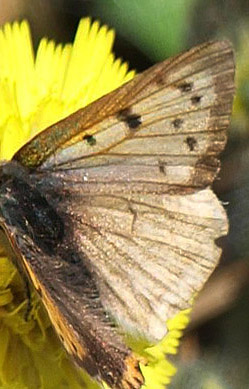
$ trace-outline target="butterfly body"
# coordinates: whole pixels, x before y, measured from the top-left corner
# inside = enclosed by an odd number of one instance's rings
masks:
[[[231,45],[225,41],[205,44],[155,66],[120,88],[44,131],[19,150],[12,160],[1,166],[0,207],[0,222],[16,255],[16,261],[32,282],[40,295],[55,328],[69,354],[92,375],[105,381],[112,389],[139,389],[143,382],[138,359],[126,344],[124,334],[128,333],[151,343],[158,341],[167,333],[166,319],[189,306],[192,295],[198,291],[209,276],[218,261],[221,249],[214,243],[216,239],[227,233],[228,226],[225,211],[210,188],[219,168],[218,156],[226,142],[226,128],[229,122],[234,88],[233,80],[234,66]]]

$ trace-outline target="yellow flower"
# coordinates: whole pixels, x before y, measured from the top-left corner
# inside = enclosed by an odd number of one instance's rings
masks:
[[[40,43],[35,56],[33,52],[28,22],[6,24],[0,32],[0,159],[9,159],[31,136],[116,88],[134,76],[134,71],[128,71],[128,65],[115,58],[111,51],[115,34],[105,26],[101,27],[98,22],[91,23],[90,18],[81,20],[73,44],[59,45],[44,38]],[[29,319],[26,318],[28,300],[24,283],[14,266],[9,262],[7,253],[1,248],[0,255],[0,389],[19,389],[42,388],[46,389],[63,388],[99,388],[98,384],[94,382],[84,373],[75,368],[67,356],[54,333],[47,315],[36,294],[32,291],[32,308]],[[165,359],[165,354],[171,354],[176,352],[180,336],[188,321],[188,311],[184,311],[168,322],[168,335],[157,346],[141,351],[148,361],[146,366],[140,365],[145,378],[145,389],[155,389],[164,388],[175,371],[175,367]]]

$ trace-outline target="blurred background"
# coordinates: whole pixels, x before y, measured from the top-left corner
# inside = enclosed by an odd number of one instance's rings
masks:
[[[212,389],[249,388],[249,4],[248,0],[10,0],[0,0],[0,24],[26,18],[30,22],[35,48],[41,37],[46,36],[58,42],[72,41],[80,18],[84,16],[90,16],[115,28],[117,35],[114,50],[117,56],[129,61],[130,67],[141,71],[155,63],[201,42],[216,38],[229,38],[234,44],[237,61],[237,71],[236,78],[237,90],[227,148],[222,156],[222,170],[215,184],[215,190],[227,209],[230,222],[230,234],[221,242],[224,250],[220,265],[211,278],[200,295],[194,309],[191,322],[182,343],[179,354],[173,358],[178,367],[178,371],[169,388],[178,389]]]

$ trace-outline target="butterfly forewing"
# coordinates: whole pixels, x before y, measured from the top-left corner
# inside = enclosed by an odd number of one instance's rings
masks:
[[[123,164],[120,159],[130,160],[133,166],[132,158],[136,157],[142,166],[150,163],[158,165],[158,158],[164,158],[162,162],[172,161],[172,157],[189,158],[194,166],[197,157],[214,155],[217,159],[218,153],[222,150],[226,137],[222,130],[226,129],[229,121],[234,87],[233,82],[234,66],[230,43],[225,41],[204,44],[186,53],[157,65],[139,75],[135,79],[57,124],[49,128],[20,150],[14,158],[26,165],[35,166],[42,164],[44,168],[52,167],[53,169],[66,168],[68,163],[70,168],[77,168],[77,161],[80,167],[115,163]],[[89,141],[89,136],[94,137],[94,146]],[[95,156],[101,155],[102,163]],[[148,157],[144,161],[140,159]],[[209,179],[213,179],[212,174]]]
[[[218,156],[226,142],[226,128],[229,122],[234,90],[234,67],[232,49],[227,41],[207,43],[151,68],[120,88],[44,131],[22,148],[13,158],[25,167],[33,168],[28,177],[31,187],[41,193],[58,216],[57,243],[39,247],[39,240],[44,239],[44,231],[36,242],[33,238],[22,237],[5,222],[5,230],[17,243],[17,249],[23,256],[22,262],[29,274],[35,274],[40,291],[45,290],[43,300],[58,333],[63,332],[62,328],[72,328],[72,335],[64,337],[64,343],[69,352],[93,374],[99,376],[115,388],[140,388],[142,381],[136,360],[125,345],[113,326],[118,324],[119,330],[144,338],[151,342],[161,339],[167,331],[166,320],[188,306],[193,296],[208,278],[217,263],[221,252],[214,240],[227,233],[228,225],[225,211],[210,188],[219,168]],[[63,318],[57,319],[52,308],[55,304]],[[59,325],[57,321],[64,321],[64,326]]]

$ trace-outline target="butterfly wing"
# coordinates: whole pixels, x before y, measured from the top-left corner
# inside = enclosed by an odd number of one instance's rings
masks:
[[[153,341],[161,338],[166,332],[166,319],[188,306],[194,293],[198,291],[214,269],[221,252],[214,240],[227,233],[228,225],[224,210],[210,188],[219,168],[218,156],[226,142],[225,130],[229,123],[234,89],[234,66],[232,50],[228,42],[224,41],[205,44],[155,66],[120,88],[48,129],[32,140],[15,155],[14,159],[23,165],[35,169],[29,178],[53,206],[63,222],[65,237],[64,246],[70,247],[70,242],[93,278],[102,307],[110,318],[132,333]],[[75,311],[80,310],[85,298],[68,284],[65,291],[59,281],[57,286],[66,300],[68,295],[77,295],[72,302]],[[78,315],[75,323],[69,323],[71,327],[79,328],[81,319]],[[51,295],[56,294],[51,287]],[[48,311],[52,310],[47,303]]]
[[[75,134],[59,145],[52,141],[53,151],[39,162],[41,175],[45,171],[48,178],[44,180],[44,185],[55,180],[55,187],[67,193],[57,206],[64,218],[73,220],[73,235],[78,247],[89,259],[89,265],[97,275],[101,298],[105,307],[118,322],[150,339],[159,340],[166,332],[165,322],[166,318],[187,307],[193,293],[199,290],[214,268],[220,255],[220,250],[214,241],[227,232],[227,222],[225,212],[209,186],[217,173],[219,163],[217,158],[224,146],[226,139],[225,130],[229,122],[234,88],[234,65],[231,45],[226,41],[205,44],[175,58],[164,62],[138,76],[129,83],[75,114],[72,121]],[[22,160],[26,152],[31,159],[33,141],[17,154],[16,159]],[[37,137],[53,137],[53,127]],[[67,119],[61,122],[63,129],[70,125]]]
[[[203,187],[211,184],[217,171],[217,156],[223,149],[226,139],[225,131],[229,123],[234,89],[234,62],[231,44],[226,41],[205,43],[185,53],[156,65],[136,77],[128,83],[45,130],[18,151],[14,158],[24,165],[34,168],[42,164],[42,169],[58,169],[92,167],[106,164],[110,166],[122,165],[127,173],[126,165],[133,165],[139,176],[144,175],[144,170],[154,176],[156,167],[160,164],[161,172],[168,163],[167,184],[173,186],[175,178],[177,186],[191,185]],[[192,182],[188,182],[189,167],[192,167]],[[158,168],[155,175],[158,176]]]

